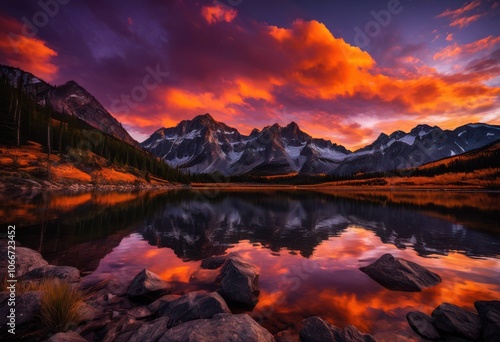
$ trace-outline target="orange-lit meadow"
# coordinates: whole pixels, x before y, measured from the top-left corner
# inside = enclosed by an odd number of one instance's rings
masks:
[[[105,159],[88,151],[83,152],[75,150],[83,158],[81,163],[76,160],[70,161],[61,157],[56,150],[50,156],[50,161],[49,168],[50,176],[48,179],[51,188],[66,188],[72,185],[92,185],[94,182],[102,185],[122,185],[143,184],[147,181],[134,175],[130,171],[115,165],[109,166]],[[40,144],[30,141],[20,148],[14,147],[0,146],[0,173],[2,180],[8,184],[14,182],[12,179],[22,179],[40,182],[40,175],[46,175],[47,171],[48,156]],[[86,165],[88,160],[92,161],[93,166]],[[3,183],[0,180],[0,189]],[[18,186],[23,189],[23,184]],[[11,178],[11,182],[6,180]],[[155,178],[152,183],[156,183]],[[26,183],[25,186],[30,187]]]

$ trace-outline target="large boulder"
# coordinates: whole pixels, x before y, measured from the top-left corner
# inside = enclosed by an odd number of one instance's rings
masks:
[[[483,326],[482,337],[485,342],[496,342],[500,341],[500,314],[495,311],[489,311],[485,316],[483,320]]]
[[[148,323],[144,324],[139,328],[130,336],[128,338],[128,342],[135,342],[154,341],[158,341],[160,337],[164,335],[169,329],[168,327],[169,317],[161,317]]]
[[[496,312],[500,314],[500,301],[498,300],[493,300],[491,301],[475,301],[474,305],[479,315],[481,320],[490,312],[492,311]]]
[[[492,300],[490,301],[475,301],[474,305],[480,317],[481,318],[489,312],[491,311],[495,311],[500,314],[500,300]]]
[[[150,271],[144,269],[138,273],[129,286],[127,292],[128,297],[135,300],[153,300],[163,295],[170,293],[170,287],[169,283],[163,280],[156,274]]]
[[[259,274],[255,267],[243,260],[241,256],[235,253],[232,253],[227,256],[217,278],[218,286],[218,291],[226,301],[237,303],[252,307],[257,303],[260,292],[258,285]]]
[[[304,319],[301,323],[302,327],[300,334],[300,340],[303,342],[338,342],[342,341],[342,330],[325,321],[319,317],[315,316]]]
[[[143,326],[143,323],[137,321],[133,318],[129,317],[125,315],[120,315],[115,318],[111,324],[107,325],[105,329],[106,331],[104,338],[99,338],[99,341],[106,342],[128,342],[131,336],[135,334],[135,332]]]
[[[500,301],[496,300],[491,301],[478,301],[474,303],[476,309],[479,314],[483,330],[482,335],[483,340],[487,342],[500,341]]]
[[[357,329],[357,328],[352,325],[347,325],[343,330],[343,341],[346,342],[375,342],[375,340],[372,336],[368,334],[364,334]]]
[[[45,265],[30,271],[19,279],[23,281],[37,280],[49,278],[58,278],[67,282],[72,283],[78,282],[80,279],[80,272],[77,268],[69,266],[63,266]]]
[[[161,316],[169,317],[168,327],[172,327],[188,321],[199,319],[210,318],[219,313],[231,313],[231,312],[224,300],[217,292],[209,293],[199,291],[190,293],[179,298],[164,305],[159,308],[157,314]]]
[[[42,292],[38,291],[28,291],[30,292],[16,293],[15,308],[15,322],[16,330],[26,324],[33,323],[39,319],[38,317],[40,313]],[[3,332],[11,328],[6,324],[10,322],[8,316],[12,307],[8,305],[8,301],[5,301],[0,307],[0,330]]]
[[[85,339],[77,333],[73,331],[70,331],[66,332],[61,332],[57,333],[52,336],[45,342],[87,342],[87,340]]]
[[[432,313],[432,317],[434,320],[434,325],[440,332],[451,335],[456,337],[474,341],[479,340],[481,336],[481,322],[479,316],[474,313],[452,304],[447,303],[443,303],[436,308]]]
[[[361,333],[357,328],[351,325],[346,326],[343,330],[325,321],[319,317],[315,316],[304,319],[301,323],[302,328],[300,334],[300,341],[305,342],[375,342],[374,338],[370,335]]]
[[[181,295],[165,295],[157,299],[152,303],[147,306],[147,309],[151,311],[152,313],[156,313],[160,308],[160,307],[164,307],[169,303],[182,297]]]
[[[298,333],[290,329],[286,329],[288,330],[281,331],[274,335],[276,342],[300,342],[300,338],[298,334]]]
[[[200,268],[192,273],[189,279],[189,283],[200,285],[210,285],[215,284],[216,281],[219,274],[219,271],[215,269],[206,269]]]
[[[154,313],[145,306],[137,306],[127,311],[127,315],[137,320],[143,319],[151,317]]]
[[[435,341],[439,341],[441,338],[439,333],[433,324],[433,318],[429,316],[424,313],[417,311],[413,311],[407,313],[406,317],[409,324],[414,331],[419,335],[425,339]]]
[[[211,270],[220,268],[224,263],[226,259],[226,256],[213,256],[202,260],[200,268],[204,269],[211,269]]]
[[[16,263],[15,266],[16,274],[16,278],[20,277],[29,272],[35,269],[48,264],[48,262],[36,251],[28,248],[22,247],[16,247],[15,254]],[[8,247],[3,245],[0,248],[0,255],[3,255],[0,259],[0,275],[2,278],[7,274],[8,266],[8,259],[5,257],[8,253]]]
[[[390,290],[396,291],[417,292],[436,285],[441,282],[441,278],[438,274],[434,273],[415,263],[401,258],[396,258],[390,254],[385,254],[372,264],[359,269],[365,273],[381,285]]]
[[[233,315],[229,314],[217,314],[211,319],[203,319],[187,322],[170,329],[158,340],[161,342],[274,342],[275,340],[271,334],[248,315],[244,314]]]

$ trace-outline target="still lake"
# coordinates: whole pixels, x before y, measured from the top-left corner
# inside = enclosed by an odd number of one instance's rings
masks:
[[[145,267],[172,282],[177,293],[211,288],[189,280],[191,274],[198,270],[202,259],[236,251],[259,269],[261,294],[257,305],[250,314],[274,334],[307,317],[317,315],[340,327],[351,324],[381,340],[417,340],[404,318],[409,310],[419,310],[430,314],[442,301],[473,309],[474,300],[500,299],[500,193],[428,191],[359,192],[345,191],[338,193],[269,190],[249,191],[219,191],[214,189],[193,191],[90,192],[77,194],[41,193],[28,196],[1,196],[0,212],[3,224],[16,224],[16,239],[23,246],[35,249],[51,264],[76,266],[90,280],[106,279],[114,276],[127,281]],[[393,292],[384,288],[358,269],[386,253],[416,262],[441,275],[443,283],[418,293]]]

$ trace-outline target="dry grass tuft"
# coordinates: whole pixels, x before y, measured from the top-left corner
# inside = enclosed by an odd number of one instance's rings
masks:
[[[53,332],[63,332],[75,327],[80,322],[82,317],[81,312],[81,308],[83,304],[83,294],[75,287],[58,279],[45,279],[40,285],[39,290],[42,291],[41,304],[41,317],[42,323],[48,327]]]

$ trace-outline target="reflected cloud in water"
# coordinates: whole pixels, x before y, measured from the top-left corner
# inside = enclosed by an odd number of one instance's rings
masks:
[[[206,201],[193,192],[167,192],[97,196],[78,196],[72,209],[59,203],[57,213],[49,213],[50,221],[43,223],[33,222],[18,236],[22,243],[32,248],[38,246],[49,262],[70,265],[78,254],[84,262],[93,263],[91,278],[104,279],[117,275],[125,282],[142,269],[147,268],[174,283],[176,292],[186,292],[200,288],[188,280],[204,258],[236,251],[259,269],[261,293],[258,304],[250,314],[272,332],[282,330],[308,316],[319,315],[340,327],[352,324],[383,339],[396,334],[415,338],[405,319],[406,312],[417,309],[429,313],[444,301],[472,309],[475,300],[499,299],[500,295],[500,235],[494,226],[500,210],[489,205],[472,209],[465,220],[463,209],[455,206],[430,209],[427,203],[433,195],[425,193],[424,206],[363,198],[306,192],[247,192],[221,193]],[[395,292],[385,289],[358,269],[389,253],[418,263],[441,275],[443,283],[418,293]],[[483,199],[471,198],[470,203],[484,203]],[[475,229],[482,226],[488,227],[487,232]],[[44,242],[40,243],[39,235],[45,236]],[[24,207],[34,206],[28,200]],[[460,194],[460,198],[476,194]],[[84,253],[86,247],[94,253]],[[473,218],[473,230],[469,224]]]

